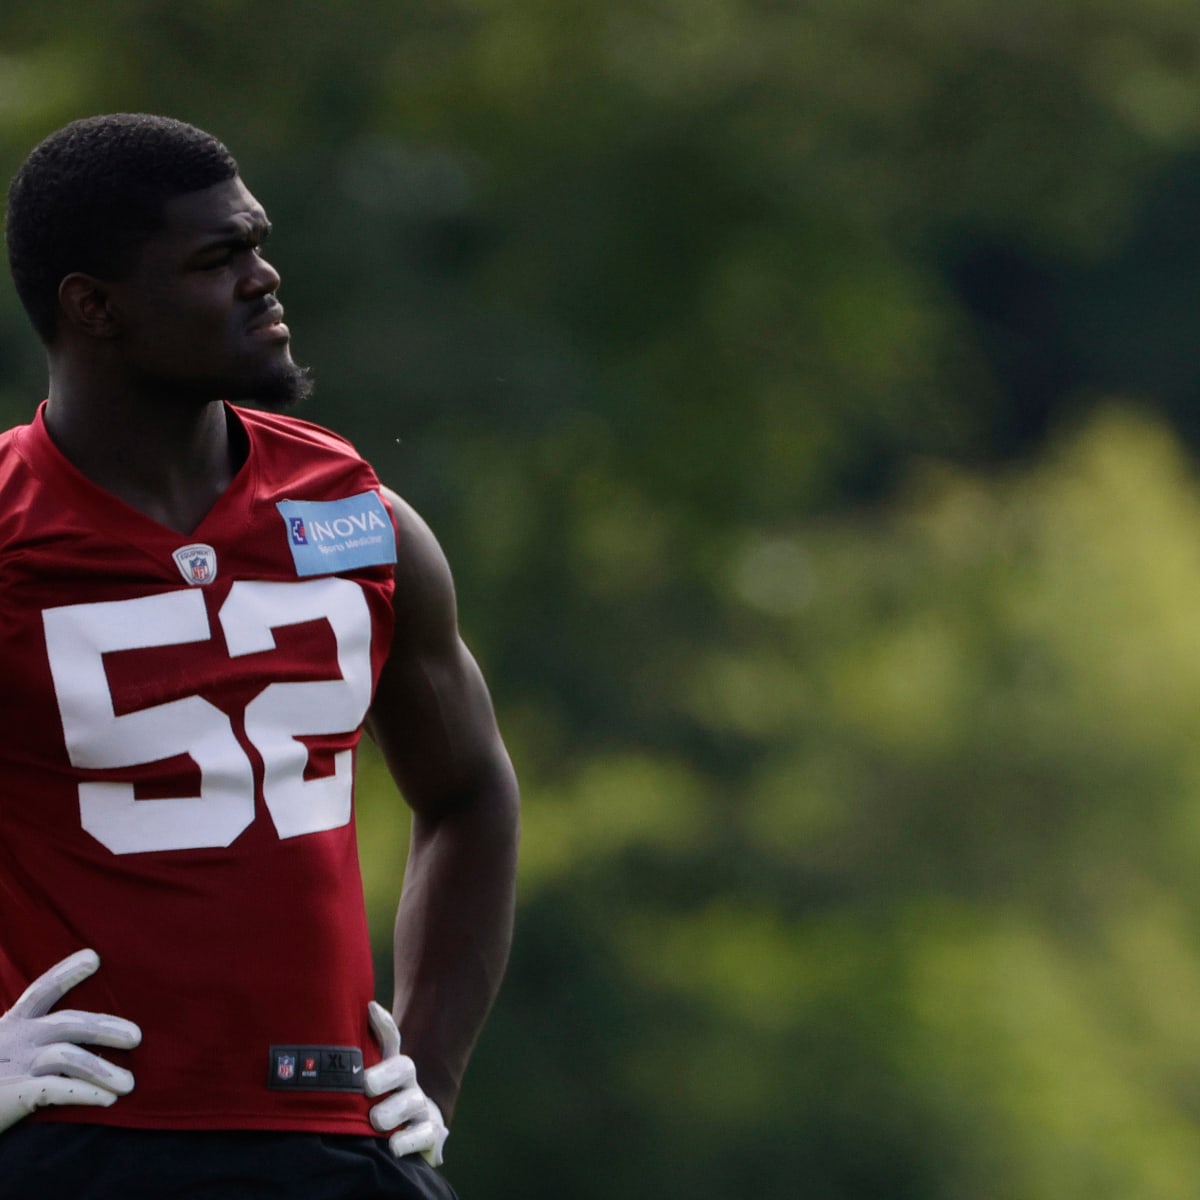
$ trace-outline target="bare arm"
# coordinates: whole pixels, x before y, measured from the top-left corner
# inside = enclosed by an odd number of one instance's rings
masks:
[[[428,527],[397,495],[384,490],[399,525],[396,577],[396,632],[367,723],[413,813],[412,841],[395,928],[395,1018],[402,1032],[404,1052],[416,1062],[421,1086],[436,1102],[450,1123],[469,1056],[497,993],[506,966],[512,934],[518,831],[518,792],[515,776],[496,724],[492,704],[480,670],[459,636],[453,585],[447,561]]]

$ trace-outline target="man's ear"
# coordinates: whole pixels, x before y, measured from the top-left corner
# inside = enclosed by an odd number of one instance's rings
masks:
[[[58,292],[59,300],[66,321],[81,331],[93,337],[108,340],[115,338],[120,333],[120,323],[107,285],[102,281],[87,274],[76,272],[68,275],[61,281]]]

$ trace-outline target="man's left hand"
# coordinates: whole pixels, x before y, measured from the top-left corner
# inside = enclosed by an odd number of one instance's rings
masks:
[[[412,1059],[400,1053],[401,1037],[392,1014],[374,1000],[369,1003],[369,1022],[382,1050],[383,1060],[364,1072],[364,1088],[369,1097],[384,1097],[371,1107],[369,1114],[372,1125],[381,1133],[388,1134],[390,1151],[397,1157],[418,1153],[434,1168],[443,1163],[443,1148],[449,1132],[438,1107],[422,1090],[416,1080],[416,1069]]]

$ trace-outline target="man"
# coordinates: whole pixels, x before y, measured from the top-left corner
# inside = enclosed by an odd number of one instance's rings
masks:
[[[16,288],[47,351],[50,391],[32,423],[0,436],[0,657],[6,682],[0,744],[0,1103],[0,1192],[6,1196],[342,1198],[452,1196],[436,1166],[469,1054],[501,981],[511,935],[517,832],[517,789],[482,677],[457,632],[453,587],[444,556],[426,526],[340,437],[276,411],[307,394],[307,374],[293,362],[275,271],[262,255],[270,224],[222,143],[181,121],[125,113],[76,121],[35,147],[10,187],[6,240]],[[365,723],[414,813],[412,843],[395,930],[394,1016],[375,1004],[352,817],[353,754]]]

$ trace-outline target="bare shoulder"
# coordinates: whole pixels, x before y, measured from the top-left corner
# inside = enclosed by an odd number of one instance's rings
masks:
[[[397,624],[395,636],[416,641],[439,640],[457,633],[457,615],[454,585],[450,565],[435,535],[417,511],[394,490],[381,486],[381,494],[393,513],[397,529],[396,593],[394,603]]]

